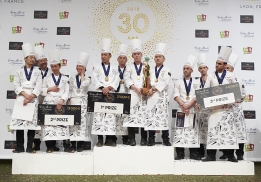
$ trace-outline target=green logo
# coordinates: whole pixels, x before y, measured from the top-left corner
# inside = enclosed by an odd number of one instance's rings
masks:
[[[14,75],[10,75],[9,78],[10,76],[10,82],[13,82],[14,80]]]

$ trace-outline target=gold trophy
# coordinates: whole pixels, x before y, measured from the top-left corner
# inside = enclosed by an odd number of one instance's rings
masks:
[[[143,70],[144,75],[143,84],[143,88],[141,89],[141,93],[146,96],[147,96],[150,88],[150,67],[148,62],[150,58],[149,57],[145,57],[145,61],[144,62],[145,68]]]

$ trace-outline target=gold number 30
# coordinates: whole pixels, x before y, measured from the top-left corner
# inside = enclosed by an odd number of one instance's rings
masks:
[[[144,14],[140,13],[141,14],[138,14],[134,17],[133,22],[133,26],[134,30],[138,33],[144,33],[148,30],[149,26],[149,21],[148,17]],[[130,32],[131,31],[131,27],[132,27],[130,22],[131,20],[131,19],[130,15],[126,13],[122,13],[119,17],[120,18],[118,19],[123,20],[123,21],[123,24],[127,27],[125,28],[121,27],[123,26],[118,26],[118,30],[122,33],[126,33],[125,34]],[[144,26],[141,30],[138,26],[138,21],[141,17],[144,21]],[[124,20],[123,19],[126,19]]]

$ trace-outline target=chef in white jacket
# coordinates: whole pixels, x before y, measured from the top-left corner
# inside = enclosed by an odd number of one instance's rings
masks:
[[[184,153],[184,148],[189,148],[190,152],[190,159],[201,160],[201,158],[198,153],[198,149],[200,145],[199,136],[199,128],[198,124],[195,119],[195,115],[196,115],[194,106],[196,102],[195,89],[197,89],[199,83],[198,79],[192,78],[191,74],[192,74],[195,65],[197,61],[197,57],[190,55],[185,63],[183,67],[183,71],[184,77],[180,79],[175,83],[174,88],[174,100],[178,103],[179,107],[178,108],[178,112],[182,112],[180,114],[184,116],[184,112],[187,117],[188,118],[184,120],[184,124],[179,123],[177,118],[175,125],[173,142],[173,146],[176,147],[176,151],[177,155],[174,160],[179,160],[184,159],[185,154]]]
[[[207,147],[207,157],[201,161],[207,162],[210,161],[216,161],[216,149],[220,149],[225,150],[229,161],[233,162],[237,162],[237,160],[234,156],[234,149],[238,149],[237,134],[234,119],[234,115],[232,107],[232,104],[228,104],[224,105],[216,106],[210,108],[209,118],[208,123],[208,131],[206,149]],[[205,88],[212,87],[220,85],[228,84],[237,82],[233,74],[233,73],[226,71],[227,62],[231,53],[232,49],[228,47],[222,46],[216,62],[216,71],[209,75],[209,80],[205,84]]]
[[[163,64],[165,60],[166,44],[164,43],[158,43],[156,46],[156,51],[154,59],[156,66],[150,68],[150,79],[151,89],[149,90],[147,103],[145,115],[145,127],[144,129],[149,131],[149,137],[148,141],[147,146],[151,146],[155,145],[155,130],[161,130],[162,132],[163,145],[167,146],[171,146],[171,143],[169,141],[169,119],[168,102],[169,98],[168,93],[169,84],[171,77],[170,69],[164,66]]]
[[[49,76],[44,78],[43,82],[43,86],[41,95],[45,97],[43,103],[44,104],[48,104],[57,105],[57,109],[61,109],[63,104],[64,105],[65,105],[68,98],[69,90],[68,77],[60,73],[61,64],[60,63],[60,53],[58,49],[54,49],[49,52],[49,55],[50,65],[52,72],[53,73]],[[42,141],[45,141],[47,149],[46,153],[52,153],[53,151],[54,144],[53,140],[64,140],[64,141],[69,139],[69,126],[57,125],[58,126],[50,125],[44,125],[43,124],[41,133],[42,137]],[[69,149],[69,145],[63,150],[66,152],[74,152]]]
[[[123,127],[128,127],[128,135],[130,142],[131,147],[136,145],[135,134],[135,128],[140,127],[141,127],[141,140],[140,145],[143,146],[147,145],[147,131],[144,131],[145,118],[144,117],[147,99],[148,98],[141,95],[141,90],[143,85],[143,81],[144,77],[143,70],[144,67],[141,61],[142,55],[142,51],[141,40],[139,39],[134,39],[129,43],[131,43],[132,57],[134,59],[133,63],[127,66],[124,76],[124,81],[126,86],[129,90],[129,94],[131,94],[131,99],[130,114],[124,121]]]
[[[24,145],[24,130],[28,130],[27,133],[27,145],[26,152],[30,153],[34,153],[36,152],[32,147],[35,134],[35,130],[39,130],[42,128],[37,125],[38,102],[37,98],[41,92],[42,86],[42,82],[40,70],[36,67],[33,66],[35,62],[35,57],[31,43],[25,43],[22,47],[25,63],[26,64],[16,71],[14,78],[14,89],[17,96],[16,102],[19,103],[20,107],[26,107],[28,103],[36,105],[33,111],[29,108],[29,112],[34,112],[32,120],[28,121],[21,118],[16,118],[12,116],[10,124],[10,130],[16,130],[16,139],[17,145],[14,151],[12,152],[16,153],[25,152]],[[14,107],[13,113],[21,109]]]
[[[96,64],[93,68],[93,75],[92,79],[94,87],[94,88],[97,92],[101,92],[106,96],[107,96],[109,92],[115,92],[115,90],[117,90],[120,79],[119,78],[118,66],[110,63],[111,53],[111,39],[105,37],[102,41],[102,45],[101,58],[102,62]],[[98,135],[98,141],[96,145],[97,147],[101,147],[104,145],[103,140],[103,135],[106,135],[106,141],[105,145],[110,146],[116,146],[115,142],[114,137],[116,133],[116,119],[115,114],[103,113],[99,113],[95,112],[94,115],[92,125],[92,130],[91,134]]]
[[[82,152],[83,150],[83,145],[84,141],[89,141],[91,140],[88,128],[89,128],[90,121],[87,121],[87,96],[88,86],[90,85],[91,81],[90,77],[85,76],[85,73],[87,65],[89,58],[89,54],[85,53],[86,52],[81,52],[76,66],[77,74],[74,74],[70,76],[69,83],[69,94],[67,104],[70,105],[81,105],[81,125],[69,126],[70,134],[70,140],[72,145],[71,148],[75,150],[77,148],[77,152]],[[76,140],[77,142],[77,147],[76,145]]]

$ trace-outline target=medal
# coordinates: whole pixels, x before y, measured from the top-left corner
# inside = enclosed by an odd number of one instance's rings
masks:
[[[142,68],[142,64],[140,64],[139,70],[138,68],[135,62],[134,61],[134,65],[136,70],[137,75],[137,79],[140,80],[140,75]]]
[[[52,72],[52,77],[54,82],[56,86],[60,86],[59,85],[61,79],[61,75],[62,76],[60,72],[57,82],[54,75]]]
[[[79,94],[81,92],[80,89],[78,89],[75,91]]]
[[[190,100],[189,94],[191,89],[192,82],[192,78],[191,77],[189,82],[188,86],[185,78],[183,78],[184,83],[186,91],[186,100]]]
[[[124,80],[122,79],[120,82],[120,84],[124,84]]]
[[[123,70],[123,72],[119,66],[118,67],[119,74],[120,80],[121,78],[120,84],[124,84],[123,75],[125,71],[126,67],[126,65]]]
[[[162,68],[163,68],[163,64],[158,70],[157,72],[157,67],[155,67],[155,75],[156,77],[155,82],[159,82],[158,81],[159,74]]]
[[[226,70],[224,70],[220,78],[217,71],[216,70],[215,74],[218,80],[219,85],[221,85],[222,84],[224,79],[226,75]]]
[[[108,82],[109,80],[108,76],[109,74],[110,68],[110,64],[109,62],[108,67],[106,71],[105,65],[102,61],[102,66],[104,71],[105,77],[105,81]]]

